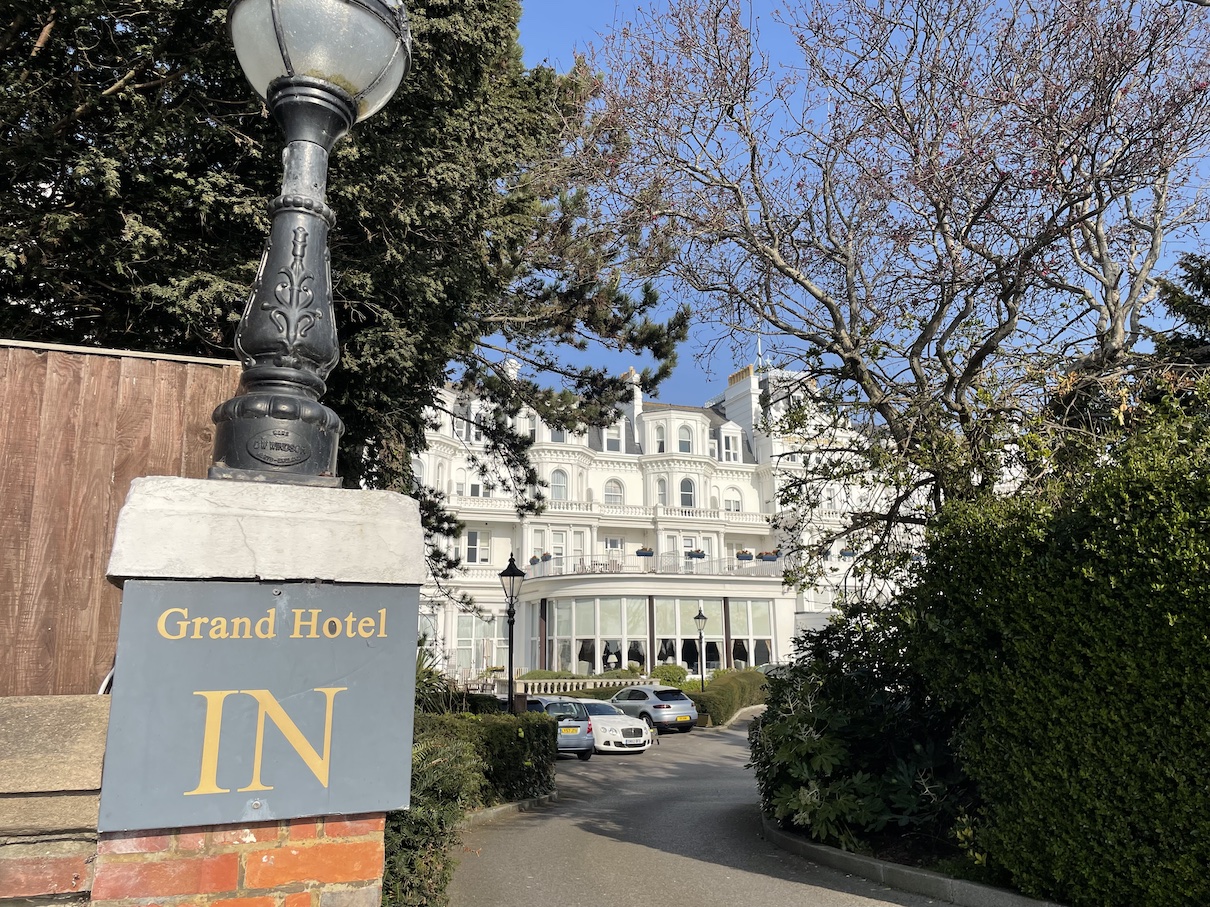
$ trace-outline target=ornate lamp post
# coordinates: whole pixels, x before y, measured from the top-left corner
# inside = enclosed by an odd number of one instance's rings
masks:
[[[268,204],[273,225],[236,334],[235,348],[244,368],[238,395],[217,408],[212,417],[216,427],[212,477],[337,486],[336,461],[343,422],[319,400],[326,390],[325,379],[340,358],[333,315],[327,235],[336,220],[325,202],[328,156],[334,144],[358,121],[376,112],[391,98],[410,66],[410,33],[402,0],[233,0],[228,11],[228,25],[237,56],[247,78],[285,133],[284,172],[281,194]]]
[[[705,692],[705,658],[704,635],[704,629],[708,619],[704,613],[701,604],[699,604],[699,610],[693,619],[699,633],[699,667],[701,691]]]
[[[508,566],[498,574],[502,585],[507,605],[508,647],[507,683],[508,709],[511,714],[514,710],[514,634],[516,603],[526,574],[516,566],[514,555],[510,553]]]

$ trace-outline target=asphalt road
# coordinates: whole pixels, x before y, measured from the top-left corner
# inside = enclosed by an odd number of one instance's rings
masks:
[[[587,763],[563,756],[557,765],[558,802],[468,828],[450,890],[452,907],[784,907],[922,907],[943,902],[900,892],[817,865],[779,850],[761,837],[757,791],[747,760],[747,721],[728,729],[666,734],[646,754],[596,755]]]

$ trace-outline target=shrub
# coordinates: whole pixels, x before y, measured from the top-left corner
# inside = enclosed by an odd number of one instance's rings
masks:
[[[482,759],[476,754],[473,743],[450,728],[427,724],[418,717],[412,758],[411,803],[409,810],[388,812],[384,836],[385,852],[382,898],[387,907],[442,907],[449,902],[445,893],[456,862],[452,855],[465,811],[480,804],[484,780]]]
[[[765,676],[754,670],[717,672],[708,683],[705,691],[687,690],[687,694],[694,700],[699,712],[707,716],[714,725],[726,724],[740,709],[766,702]]]
[[[795,639],[796,662],[767,680],[767,711],[750,729],[752,760],[764,811],[787,825],[798,827],[817,840],[850,849],[871,845],[891,823],[924,841],[946,838],[959,812],[968,805],[969,797],[948,745],[953,723],[927,695],[922,675],[904,657],[910,629],[887,607],[851,602],[843,615],[821,629]]]
[[[593,676],[593,680],[616,679],[629,683],[634,681],[641,677],[640,673],[636,670],[631,670],[629,667],[625,669],[615,669]]]
[[[452,854],[465,812],[482,805],[537,796],[554,790],[554,764],[557,757],[556,726],[546,715],[528,713],[524,715],[417,714],[413,752],[411,808],[387,814],[383,892],[383,907],[442,907],[449,902],[445,892],[455,864]]]
[[[520,675],[519,679],[526,680],[542,680],[565,679],[581,679],[581,675],[576,674],[568,671],[559,671],[539,669],[535,669]]]
[[[978,785],[986,807],[974,837],[990,861],[1007,869],[1023,892],[1080,907],[1210,905],[1210,796],[1205,766],[1210,744],[1210,649],[1205,632],[1210,623],[1210,449],[1205,420],[1191,419],[1150,427],[1111,449],[1110,461],[1030,499],[989,501],[949,509],[933,532],[915,603],[930,629],[920,648],[928,674],[965,716],[958,738],[964,766]]]
[[[610,699],[623,688],[622,684],[617,686],[612,686],[578,690],[560,694],[569,698],[591,698],[601,700],[606,700]]]
[[[679,686],[687,680],[688,673],[687,669],[679,665],[660,664],[654,667],[651,671],[651,677],[665,684],[675,686]]]

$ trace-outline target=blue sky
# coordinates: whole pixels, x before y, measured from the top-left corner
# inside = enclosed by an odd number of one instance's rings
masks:
[[[545,63],[562,72],[570,68],[575,52],[598,42],[598,36],[612,31],[615,24],[621,25],[632,18],[640,0],[522,0],[520,38],[526,65],[533,66]],[[726,388],[726,378],[738,367],[736,363],[718,358],[710,362],[699,361],[698,354],[706,337],[702,336],[700,332],[681,347],[675,373],[660,387],[659,398],[662,402],[698,405]],[[638,361],[633,356],[604,351],[592,353],[593,363],[605,363],[621,373],[630,365],[640,368],[651,363]],[[642,5],[649,8],[662,0],[647,0]]]

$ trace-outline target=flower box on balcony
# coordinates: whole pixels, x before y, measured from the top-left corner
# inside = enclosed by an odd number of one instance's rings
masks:
[[[640,548],[635,551],[637,556],[642,557],[652,557],[654,553],[653,549],[649,548]]]
[[[544,553],[541,557],[541,561],[545,562],[551,560],[552,555],[549,553]]]
[[[693,550],[685,553],[686,558],[699,559],[704,559],[706,555],[704,551],[700,550]]]
[[[540,558],[537,556],[532,556],[529,560],[529,565],[536,565],[540,562]]]
[[[779,556],[777,552],[771,552],[767,551],[765,552],[760,552],[758,556],[760,560],[768,562],[776,561]]]
[[[752,552],[744,550],[736,552],[736,559],[742,561],[752,561],[754,556]]]

